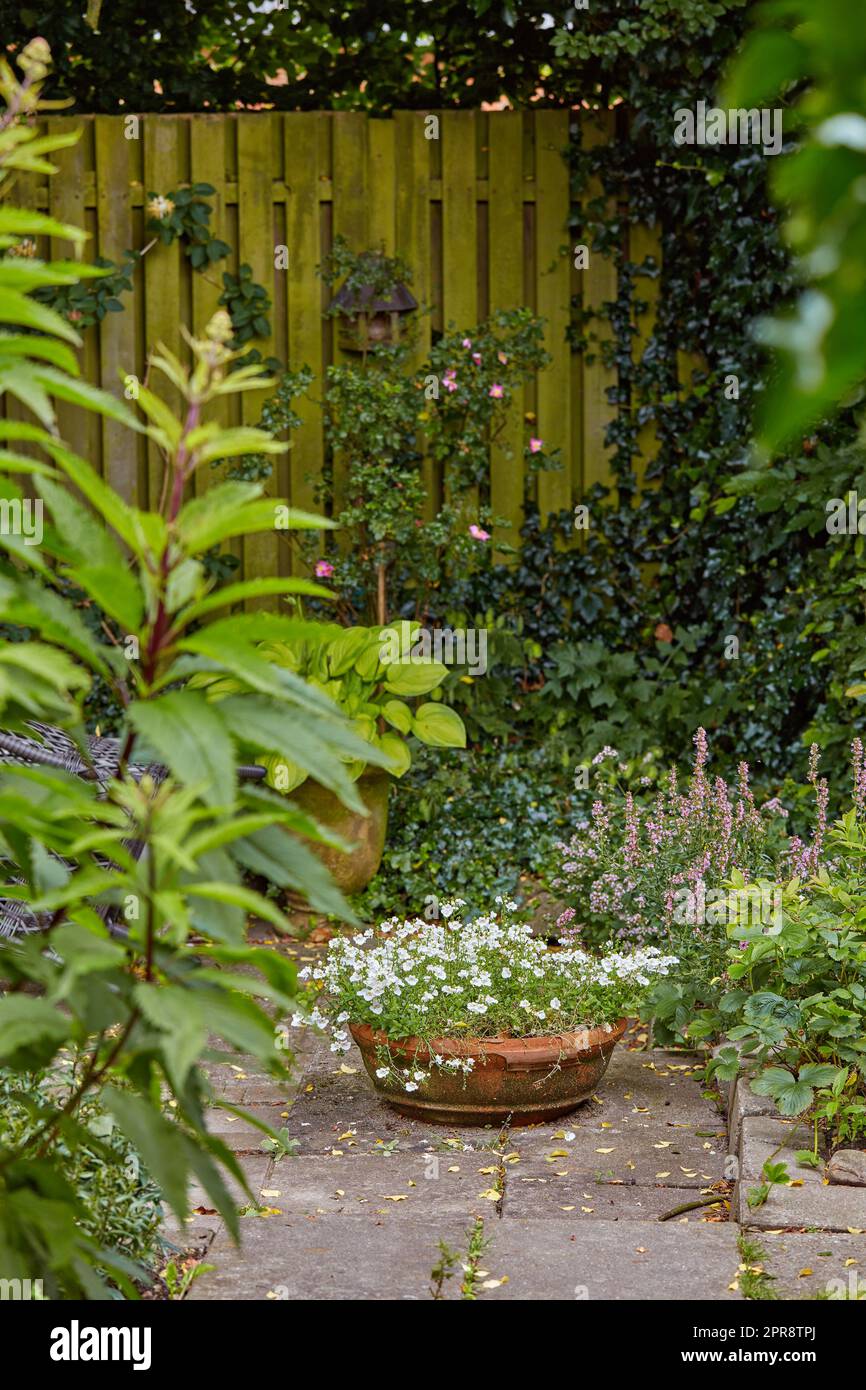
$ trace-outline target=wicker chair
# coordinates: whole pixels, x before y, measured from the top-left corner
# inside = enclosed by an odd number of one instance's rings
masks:
[[[35,738],[0,730],[0,764],[54,767],[97,783],[103,795],[110,780],[117,774],[120,758],[120,741],[114,738],[91,736],[87,739],[89,755],[86,759],[77,744],[60,729],[31,720],[27,726],[34,731]],[[0,937],[13,937],[44,930],[52,923],[52,913],[37,914],[21,901],[0,897]],[[137,781],[147,772],[157,784],[165,777],[167,769],[157,764],[133,764],[127,769]],[[266,774],[262,766],[242,766],[237,770],[242,781],[260,781]],[[113,931],[122,932],[116,910],[109,907],[100,909],[100,914]],[[142,849],[141,842],[130,840],[125,843],[138,857]]]

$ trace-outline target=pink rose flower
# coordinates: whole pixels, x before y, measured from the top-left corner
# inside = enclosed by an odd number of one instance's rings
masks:
[[[530,452],[534,454],[540,452],[543,447],[543,440],[532,436],[529,441],[529,446]]]
[[[504,389],[502,385],[497,383],[491,385],[489,392],[489,397],[496,399],[502,398],[504,394]]]
[[[317,562],[315,566],[315,575],[319,578],[328,578],[334,575],[334,566],[326,560],[322,559]]]
[[[490,534],[482,528],[476,524],[472,524],[469,528],[469,534],[473,539],[484,542],[490,539]]]

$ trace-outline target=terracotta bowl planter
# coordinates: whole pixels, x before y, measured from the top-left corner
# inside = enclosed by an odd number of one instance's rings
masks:
[[[543,1123],[567,1114],[592,1095],[604,1075],[615,1046],[626,1030],[627,1020],[622,1018],[607,1031],[601,1028],[546,1037],[430,1040],[433,1052],[447,1058],[472,1056],[476,1065],[468,1076],[433,1068],[417,1092],[407,1093],[376,1078],[377,1047],[388,1045],[396,1066],[425,1065],[431,1056],[427,1044],[416,1038],[392,1041],[366,1024],[349,1025],[377,1095],[402,1113],[419,1120],[457,1126]]]
[[[346,895],[362,891],[370,882],[379,868],[386,838],[390,776],[379,769],[367,769],[356,783],[360,797],[369,813],[366,817],[344,806],[334,793],[310,778],[290,793],[290,799],[325,827],[335,831],[348,842],[356,846],[349,854],[298,836],[325,866],[339,889]]]

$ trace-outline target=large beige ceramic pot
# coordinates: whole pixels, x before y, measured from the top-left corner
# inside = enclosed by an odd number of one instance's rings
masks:
[[[356,786],[361,799],[369,813],[366,817],[344,806],[335,794],[310,777],[290,794],[291,800],[323,826],[334,831],[356,847],[349,853],[301,837],[315,855],[325,866],[340,890],[346,895],[360,892],[371,882],[380,865],[386,837],[390,775],[379,769],[368,768],[357,781]]]

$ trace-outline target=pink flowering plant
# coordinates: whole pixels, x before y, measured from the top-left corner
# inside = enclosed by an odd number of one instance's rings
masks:
[[[351,1048],[349,1024],[369,1024],[387,1040],[420,1039],[419,1052],[427,1056],[427,1044],[450,1036],[473,1039],[542,1036],[608,1026],[640,1009],[647,988],[677,963],[652,945],[594,956],[577,946],[554,952],[533,935],[530,925],[515,920],[515,903],[497,896],[493,910],[467,921],[461,910],[467,905],[460,899],[441,905],[442,921],[390,919],[353,937],[334,937],[324,960],[299,972],[309,989],[308,1012],[294,1016],[296,1026],[314,1025],[327,1031],[338,1056]],[[379,1079],[407,1092],[423,1089],[429,1066],[471,1071],[471,1059],[443,1059],[431,1045],[432,1063],[406,1068],[383,1040],[379,1050]]]
[[[772,867],[775,821],[786,813],[775,798],[759,806],[751,789],[748,763],[739,762],[736,782],[732,787],[720,776],[709,776],[707,736],[701,727],[694,736],[695,755],[693,771],[683,788],[674,768],[650,800],[642,800],[620,782],[617,751],[605,746],[593,760],[599,789],[589,817],[580,823],[571,839],[560,846],[562,874],[552,885],[571,902],[558,923],[566,940],[585,934],[592,939],[645,942],[678,935],[677,926],[687,926],[698,950],[711,944],[700,919],[710,889],[720,889],[736,870],[747,882]]]
[[[598,792],[589,817],[580,823],[570,841],[561,845],[561,873],[552,885],[569,904],[557,922],[564,940],[655,942],[675,954],[679,962],[675,975],[655,990],[651,1001],[659,1040],[681,1039],[687,1026],[693,1039],[719,1032],[720,1020],[714,1009],[728,982],[731,949],[746,949],[753,934],[768,935],[781,929],[783,896],[793,887],[841,869],[839,860],[828,854],[828,846],[841,844],[828,830],[829,783],[819,775],[820,750],[814,744],[810,747],[807,777],[814,799],[813,827],[809,839],[785,835],[786,810],[776,796],[759,804],[751,790],[749,763],[739,762],[735,784],[709,772],[707,734],[701,727],[694,736],[695,755],[692,773],[682,789],[674,768],[652,796],[640,787],[637,794],[621,783],[617,751],[606,746],[594,759]],[[852,740],[854,821],[866,817],[866,757],[860,738]]]
[[[671,1037],[683,1027],[693,1008],[715,995],[713,982],[723,971],[728,945],[727,927],[746,912],[772,914],[774,901],[771,882],[784,840],[780,830],[786,814],[776,798],[759,805],[752,791],[748,763],[739,762],[735,784],[709,772],[707,734],[701,727],[694,736],[695,754],[693,770],[683,787],[674,768],[650,796],[646,785],[635,790],[622,785],[618,753],[606,746],[593,759],[597,792],[589,817],[579,823],[571,839],[560,845],[561,872],[551,885],[568,904],[557,923],[564,941],[660,944],[678,957],[677,983],[668,981],[655,998],[657,1020],[666,1015],[676,1024]]]

